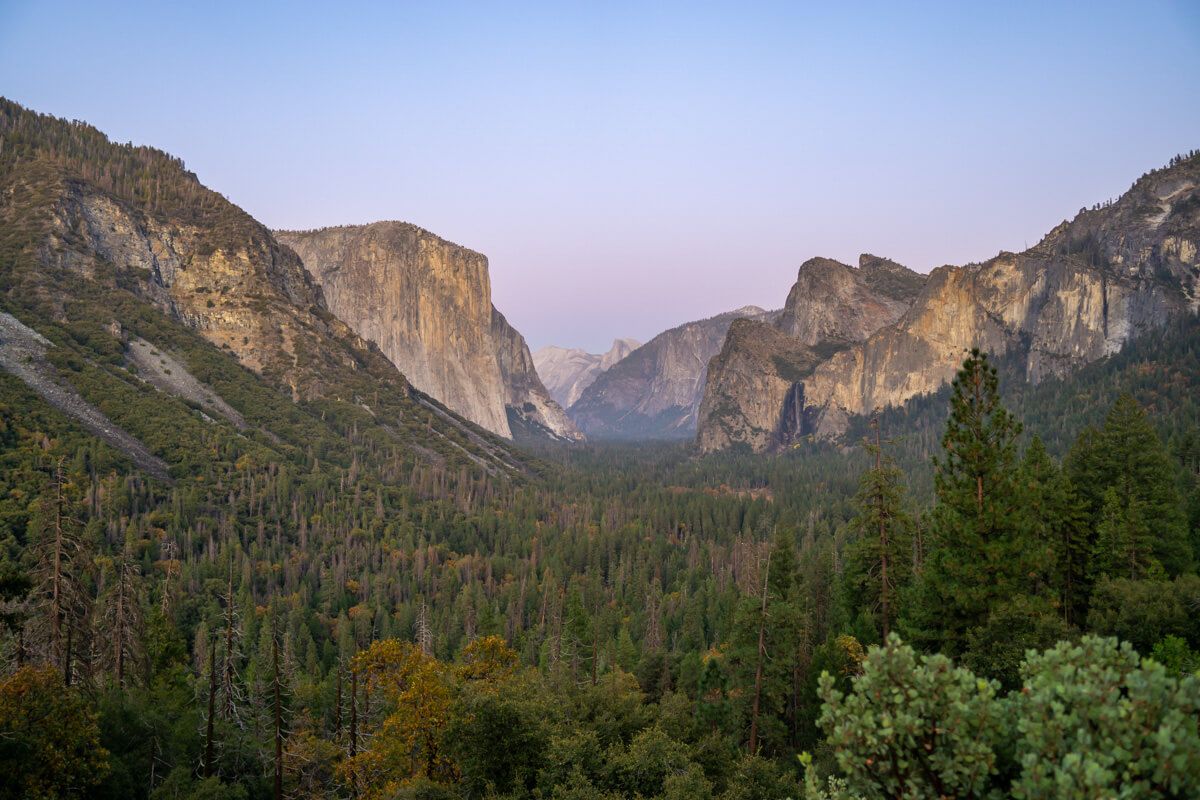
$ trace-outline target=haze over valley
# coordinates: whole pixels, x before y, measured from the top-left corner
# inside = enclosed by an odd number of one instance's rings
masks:
[[[883,800],[887,798],[1179,798],[1200,796],[1200,101],[1200,16],[1182,4],[866,6],[381,6],[65,5],[12,2],[0,8],[0,800]]]

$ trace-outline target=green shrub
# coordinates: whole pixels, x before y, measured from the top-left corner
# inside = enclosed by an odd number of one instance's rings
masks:
[[[1138,798],[1195,797],[1200,789],[1200,680],[1193,676],[1175,678],[1158,662],[1140,659],[1129,643],[1118,644],[1115,639],[1087,636],[1078,644],[1062,643],[1040,654],[1030,653],[1024,670],[1025,686],[1013,701],[1017,717],[1017,757],[1022,771],[1013,786],[1013,796],[1020,798]]]
[[[820,677],[820,695],[824,703],[819,722],[836,754],[836,761],[851,791],[865,795],[904,798],[1000,796],[992,778],[998,773],[998,749],[1009,733],[1003,706],[997,699],[998,683],[981,679],[965,668],[957,668],[943,655],[919,656],[893,633],[884,646],[871,648],[849,694],[838,691],[827,672]]]

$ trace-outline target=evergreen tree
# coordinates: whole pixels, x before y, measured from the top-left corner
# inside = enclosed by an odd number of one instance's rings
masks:
[[[1000,403],[996,370],[979,350],[973,350],[952,384],[951,410],[943,440],[943,457],[935,461],[936,506],[933,510],[930,550],[903,623],[912,638],[929,648],[955,655],[963,653],[969,631],[986,623],[990,610],[1008,597],[1028,590],[1035,570],[1028,542],[1019,478],[1017,440],[1022,427]]]
[[[1151,425],[1144,411],[1132,396],[1125,394],[1118,399],[1110,410],[1101,429],[1088,431],[1076,442],[1067,460],[1067,471],[1085,504],[1092,529],[1098,530],[1103,519],[1107,492],[1113,488],[1122,515],[1128,517],[1133,504],[1148,527],[1152,554],[1170,576],[1191,570],[1194,564],[1183,503],[1178,490],[1175,465],[1165,445]]]
[[[1038,576],[1052,587],[1064,621],[1070,624],[1078,623],[1086,617],[1089,568],[1092,544],[1088,531],[1085,512],[1072,483],[1046,450],[1040,438],[1035,435],[1026,451],[1021,467],[1022,490],[1025,498],[1024,510],[1028,516],[1030,543],[1044,565]]]
[[[796,591],[796,557],[791,535],[780,530],[768,555],[766,574],[761,596],[744,598],[733,640],[733,654],[738,686],[749,716],[749,744],[752,751],[761,747],[763,751],[775,754],[784,753],[794,746],[797,738],[796,699],[801,680],[801,651],[805,630],[805,616]]]
[[[850,523],[850,529],[857,537],[847,549],[846,564],[847,583],[853,595],[852,602],[872,619],[881,640],[885,640],[899,613],[898,590],[906,585],[912,573],[912,534],[914,522],[906,507],[902,473],[883,452],[883,443],[875,420],[876,441],[867,445],[874,458],[873,467],[863,474],[855,501],[857,513]]]
[[[69,480],[60,457],[54,465],[46,492],[35,503],[30,525],[35,562],[32,571],[35,581],[33,597],[35,611],[31,627],[31,642],[47,662],[56,666],[68,687],[74,678],[78,656],[82,649],[81,635],[90,604],[87,583],[87,572],[91,550],[82,519],[83,509],[78,497],[77,484]]]
[[[1123,503],[1116,487],[1109,487],[1104,496],[1093,559],[1093,573],[1095,577],[1106,575],[1110,577],[1138,580],[1157,573],[1161,574],[1161,567],[1152,555],[1152,534],[1140,501],[1135,497],[1129,498],[1127,504]]]

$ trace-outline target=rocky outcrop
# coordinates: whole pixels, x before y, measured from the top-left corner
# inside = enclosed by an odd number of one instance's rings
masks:
[[[81,179],[58,179],[52,183],[57,196],[49,210],[46,235],[39,249],[39,259],[46,269],[65,269],[95,278],[108,267],[117,269],[117,281],[156,304],[162,311],[202,333],[212,343],[235,354],[244,366],[288,387],[296,400],[337,395],[343,388],[336,379],[339,371],[363,369],[370,347],[327,310],[321,292],[293,251],[279,245],[267,230],[243,212],[226,203],[221,226],[165,215],[151,215]]]
[[[496,476],[524,471],[523,460],[498,439],[451,412],[413,387],[380,350],[329,311],[322,291],[293,250],[279,243],[270,231],[224,197],[204,187],[180,160],[153,148],[115,144],[91,126],[38,114],[0,97],[0,137],[5,155],[0,161],[0,222],[6,291],[19,298],[27,323],[88,332],[75,335],[83,351],[103,354],[106,371],[123,366],[165,394],[183,396],[212,424],[257,431],[273,442],[285,441],[270,426],[295,427],[294,419],[263,419],[246,399],[285,390],[326,430],[337,432],[365,414],[375,420],[376,432],[396,446],[396,457],[441,468],[460,465]],[[225,353],[258,376],[222,399],[204,382],[229,366]],[[151,334],[149,348],[168,347],[175,351],[137,369],[144,334]],[[161,468],[135,456],[134,461],[151,474],[161,474]],[[198,344],[194,332],[218,349],[217,354]],[[179,372],[168,365],[174,362],[192,369]]]
[[[1128,341],[1180,314],[1195,314],[1200,307],[1200,156],[1191,156],[1141,177],[1117,202],[1082,210],[1072,221],[1060,224],[1035,246],[1021,253],[1002,253],[982,263],[934,270],[903,316],[860,342],[834,353],[793,386],[792,401],[800,400],[804,432],[833,437],[843,431],[850,415],[863,414],[935,391],[952,378],[967,352],[974,347],[1018,361],[1030,382],[1065,373],[1116,352]],[[710,450],[728,445],[718,435],[700,438]],[[778,435],[776,443],[785,443],[794,432]]]
[[[379,222],[366,225],[334,227],[311,231],[276,231],[276,237],[295,251],[321,287],[329,308],[363,337],[376,343],[413,385],[484,428],[507,437],[512,437],[512,416],[561,438],[578,438],[578,431],[541,385],[524,340],[492,306],[487,259],[484,255],[447,241],[416,226],[401,222]]]
[[[698,443],[704,451],[720,450],[742,442],[757,451],[765,450],[777,441],[781,431],[802,428],[804,421],[785,416],[788,396],[801,377],[810,373],[821,360],[817,352],[799,339],[782,332],[769,322],[739,318],[731,325],[720,353],[711,360],[708,369],[706,387],[699,410]]]
[[[932,392],[952,378],[966,351],[973,347],[1019,359],[1030,382],[1068,372],[1119,350],[1125,342],[1181,313],[1195,313],[1200,306],[1200,156],[1144,176],[1114,204],[1082,211],[1076,218],[1057,227],[1036,246],[1020,254],[1003,253],[981,264],[936,269],[914,307],[897,323],[819,367],[805,383],[806,402],[820,433],[831,435],[842,431],[847,415],[869,413],[873,408],[900,404],[914,396]]]
[[[709,359],[720,350],[732,321],[743,318],[773,319],[775,314],[754,306],[749,306],[708,319],[686,323],[658,335],[598,376],[567,411],[586,435],[604,438],[659,438],[686,437],[693,434],[704,389]]]
[[[540,349],[532,355],[539,376],[552,397],[564,408],[568,408],[578,400],[584,390],[593,383],[598,376],[641,346],[640,342],[627,338],[614,339],[612,347],[605,354],[593,354],[580,349],[549,346]]]
[[[901,318],[918,295],[926,278],[889,260],[864,254],[857,269],[830,259],[814,258],[802,264],[783,310],[773,324],[740,322],[731,327],[720,353],[711,361],[699,414],[698,443],[704,451],[720,450],[741,443],[759,452],[807,434],[818,418],[807,403],[802,382],[825,359]]]
[[[849,343],[862,341],[882,326],[895,321],[906,311],[921,290],[925,277],[889,260],[870,255],[862,255],[857,269],[830,259],[814,258],[802,265],[776,325],[779,331],[811,347],[826,343]]]
[[[522,435],[540,436],[562,440],[579,440],[583,437],[561,407],[551,396],[540,380],[533,358],[524,337],[511,326],[500,312],[493,309],[492,322],[492,336],[497,348],[497,358],[505,393],[504,400],[510,429],[515,437]]]

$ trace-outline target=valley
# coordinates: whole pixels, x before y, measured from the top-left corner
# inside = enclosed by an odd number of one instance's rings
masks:
[[[173,156],[0,99],[0,764],[6,777],[0,797],[200,798],[534,798],[562,800],[1052,796],[1086,762],[1090,796],[1109,796],[1128,781],[1151,787],[1137,797],[1187,797],[1200,785],[1200,576],[1200,154],[1193,151],[1143,175],[1115,202],[1080,212],[1027,250],[921,274],[883,257],[804,260],[779,310],[747,306],[670,328],[644,342],[618,337],[603,355],[558,345],[536,350],[494,305],[488,257],[407,222],[381,221],[301,231],[271,229],[207,186]]]

